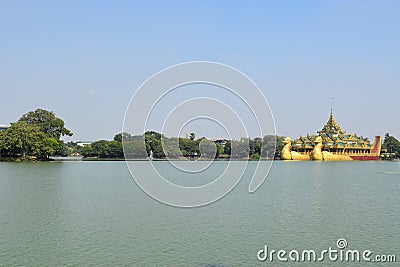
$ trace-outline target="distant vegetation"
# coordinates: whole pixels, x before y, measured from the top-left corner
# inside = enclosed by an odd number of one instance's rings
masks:
[[[123,159],[124,155],[123,151],[122,140],[125,140],[125,152],[128,158],[147,158],[151,156],[156,159],[171,158],[179,158],[183,157],[190,158],[194,158],[203,157],[208,158],[212,155],[220,159],[227,159],[231,158],[257,160],[260,159],[279,159],[281,155],[283,136],[278,136],[268,135],[261,138],[250,139],[245,137],[239,140],[218,140],[212,141],[203,137],[196,140],[194,132],[190,134],[188,139],[184,138],[168,138],[159,133],[153,131],[149,131],[142,135],[133,136],[127,133],[120,133],[114,136],[114,140],[110,141],[104,140],[95,141],[89,145],[79,146],[79,143],[71,142],[67,143],[63,153],[64,156],[77,155],[87,158],[104,158]],[[393,159],[400,158],[400,141],[386,133],[382,146],[383,150],[382,159]],[[236,152],[232,156],[232,147],[234,147]],[[178,146],[173,146],[174,143],[178,143]],[[179,146],[179,150],[175,149]],[[164,142],[164,149],[162,144]]]
[[[175,138],[177,137],[168,138],[159,133],[153,131],[149,131],[142,135],[133,136],[127,133],[120,133],[114,136],[114,140],[111,141],[103,140],[96,141],[90,144],[82,145],[72,142],[67,143],[64,152],[65,155],[80,155],[86,158],[120,158],[124,158],[122,140],[125,142],[125,152],[128,158],[138,159],[152,157],[156,159],[168,158],[196,158],[200,157],[207,158],[218,158],[222,159],[227,158],[250,159],[256,160],[261,158],[268,159],[279,158],[283,137],[279,137],[271,135],[264,136],[264,138],[253,138],[255,139],[243,138],[240,140],[220,140],[212,141],[203,137],[198,139],[195,138],[195,134],[191,133],[189,138]],[[231,151],[235,151],[234,155]]]
[[[242,138],[238,140],[228,140],[222,139],[213,141],[203,137],[196,139],[195,133],[191,133],[187,138],[180,138],[176,137],[168,138],[154,131],[149,131],[141,135],[132,136],[128,133],[120,133],[115,135],[113,140],[100,140],[90,143],[69,142],[65,144],[60,138],[64,136],[72,136],[71,131],[66,128],[63,120],[59,118],[52,112],[41,109],[37,109],[23,115],[17,122],[11,123],[10,127],[0,133],[0,159],[14,160],[29,159],[47,160],[52,156],[81,156],[85,158],[114,159],[124,159],[123,142],[125,146],[125,153],[128,158],[146,158],[151,157],[155,159],[172,158],[212,158],[227,159],[231,158],[256,160],[280,158],[282,143],[284,137],[271,135],[267,135],[262,138]],[[383,151],[381,159],[393,159],[400,158],[400,141],[387,133],[382,144]]]
[[[388,133],[386,133],[385,136],[382,147],[384,151],[385,149],[387,153],[383,153],[382,156],[383,159],[396,159],[400,158],[400,141],[395,138]]]
[[[100,158],[107,159],[105,158],[120,159],[124,159],[122,144],[122,140],[117,138],[118,135],[115,136],[116,140],[109,141],[103,140],[96,141],[90,144],[80,145],[80,143],[74,142],[67,142],[65,148],[61,156],[81,156],[87,158]]]
[[[0,157],[10,159],[36,159],[47,160],[50,156],[59,155],[61,154],[64,148],[64,142],[59,139],[63,136],[72,136],[72,134],[64,125],[64,121],[58,117],[52,112],[41,109],[36,110],[25,114],[16,122],[10,124],[12,125],[4,131],[0,132]]]

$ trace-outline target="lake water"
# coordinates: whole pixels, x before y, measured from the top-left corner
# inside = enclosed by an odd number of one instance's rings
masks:
[[[172,207],[159,203],[141,191],[131,177],[124,162],[77,162],[8,163],[0,162],[0,266],[244,266],[270,266],[280,262],[259,262],[256,253],[266,245],[271,249],[299,250],[312,249],[319,251],[331,247],[336,248],[336,241],[340,238],[346,238],[349,248],[362,251],[368,249],[377,254],[397,254],[397,264],[387,263],[379,266],[398,266],[400,259],[400,162],[275,162],[266,181],[256,193],[248,194],[249,174],[256,162],[249,162],[249,171],[234,190],[221,200],[205,207],[190,209]],[[227,162],[215,162],[213,167],[217,170],[225,168]],[[168,168],[168,162],[154,162],[159,169]],[[341,262],[334,263],[326,260],[323,266],[344,266]],[[175,178],[183,183],[189,183],[183,175]],[[365,263],[354,263],[353,266],[365,266]],[[289,262],[280,265],[293,265]]]

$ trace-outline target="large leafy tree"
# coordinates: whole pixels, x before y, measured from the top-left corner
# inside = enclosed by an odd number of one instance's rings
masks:
[[[11,124],[11,126],[5,131],[0,134],[0,156],[11,157],[19,157],[26,158],[27,156],[31,156],[45,159],[54,155],[60,155],[64,148],[64,143],[60,141],[60,137],[66,135],[70,136],[73,134],[64,126],[65,124],[62,119],[56,117],[54,113],[52,112],[41,109],[36,110],[25,114],[16,122]]]
[[[1,133],[0,138],[0,151],[2,156],[6,156],[13,157],[20,155],[22,158],[26,158],[28,156],[33,156],[41,158],[47,158],[51,156],[61,152],[64,146],[56,139],[48,136],[40,130],[38,126],[34,125],[30,125],[23,121],[19,121],[15,123],[12,123],[10,127],[5,131]]]
[[[24,158],[28,155],[33,153],[39,150],[39,144],[41,140],[44,140],[44,134],[36,127],[28,124],[24,122],[18,122],[16,123],[12,123],[10,127],[6,131],[2,132],[0,137],[1,141],[0,144],[1,154],[4,156],[11,156],[20,155]]]
[[[32,111],[25,114],[18,120],[24,122],[30,125],[34,125],[38,126],[41,131],[51,138],[55,138],[59,140],[61,136],[71,136],[74,134],[65,127],[64,121],[56,116],[53,112],[41,109],[37,109],[34,111]]]

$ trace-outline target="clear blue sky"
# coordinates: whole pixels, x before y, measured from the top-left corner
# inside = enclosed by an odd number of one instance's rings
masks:
[[[388,132],[400,138],[400,129],[398,121],[400,93],[400,1],[244,1],[240,4],[229,1],[125,1],[0,1],[0,124],[7,124],[18,119],[24,113],[39,107],[54,111],[75,134],[72,140],[110,139],[121,130],[125,110],[133,93],[148,77],[164,68],[178,63],[196,60],[216,61],[233,66],[250,76],[260,87],[270,103],[276,122],[278,134],[292,137],[320,130],[329,116],[331,97],[335,97],[334,110],[336,119],[345,130],[369,137]],[[203,133],[212,137],[213,133]]]

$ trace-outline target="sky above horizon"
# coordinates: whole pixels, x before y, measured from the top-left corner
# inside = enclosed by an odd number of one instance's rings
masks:
[[[328,119],[331,106],[337,122],[345,131],[369,137],[389,133],[400,139],[400,129],[397,118],[400,95],[400,16],[400,1],[264,1],[233,4],[229,1],[205,1],[197,2],[175,1],[119,1],[115,3],[103,1],[0,1],[0,83],[1,103],[0,124],[10,124],[26,112],[40,108],[51,110],[64,120],[75,136],[64,140],[87,141],[111,138],[121,130],[126,109],[137,88],[152,75],[172,65],[192,61],[212,61],[229,65],[248,75],[259,87],[268,101],[275,119],[277,134],[295,137],[320,130]],[[199,136],[220,137],[217,128],[193,124],[191,129]],[[179,94],[165,99],[164,114],[181,100],[192,95],[183,91]],[[214,91],[211,87],[203,87],[201,93]],[[162,125],[154,124],[154,130],[160,130]]]

